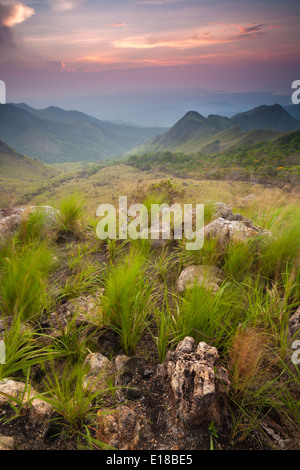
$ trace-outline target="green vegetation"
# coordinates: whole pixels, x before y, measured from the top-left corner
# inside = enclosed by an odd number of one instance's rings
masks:
[[[74,232],[78,227],[78,223],[83,213],[83,203],[82,198],[77,194],[75,193],[70,196],[63,198],[60,203],[59,210],[60,210],[59,217],[59,221],[61,226],[61,230],[65,232]]]
[[[145,276],[144,260],[141,255],[132,252],[126,259],[110,269],[108,276],[104,284],[105,294],[103,298],[102,321],[105,327],[111,328],[119,334],[122,346],[127,354],[134,354],[138,343],[144,333],[151,311],[151,285]]]
[[[163,151],[152,153],[143,153],[130,156],[127,163],[143,171],[155,168],[166,173],[187,178],[212,179],[217,180],[228,179],[248,181],[254,178],[267,181],[280,181],[294,183],[299,182],[300,174],[299,156],[300,150],[300,130],[286,136],[282,136],[271,142],[254,143],[245,141],[242,145],[235,146],[229,150],[202,153],[196,152],[190,153]]]
[[[116,400],[113,378],[105,380],[95,393],[82,386],[88,370],[84,365],[87,354],[99,352],[100,339],[112,336],[117,344],[116,349],[104,346],[102,351],[111,362],[120,354],[140,358],[156,367],[186,335],[217,348],[223,365],[228,369],[230,377],[229,399],[232,423],[230,442],[238,447],[249,436],[263,442],[265,419],[276,416],[288,434],[299,427],[299,367],[291,362],[291,339],[289,333],[289,320],[300,304],[300,245],[299,241],[300,217],[298,195],[286,195],[278,190],[255,189],[256,197],[240,200],[253,189],[246,186],[228,186],[220,183],[217,200],[233,201],[233,211],[242,214],[272,233],[246,242],[228,243],[226,247],[220,247],[215,240],[207,240],[200,251],[186,251],[184,240],[173,241],[163,248],[155,248],[146,240],[97,240],[95,232],[96,220],[85,215],[86,200],[73,193],[60,199],[60,214],[56,228],[45,231],[47,215],[40,209],[23,218],[18,232],[0,246],[0,309],[5,328],[2,334],[7,350],[7,362],[0,366],[0,379],[11,378],[22,380],[28,387],[33,386],[39,397],[52,405],[51,425],[57,434],[72,438],[77,436],[82,447],[82,438],[88,447],[104,448],[97,435],[97,417],[104,409],[115,410]],[[130,201],[145,203],[149,208],[152,203],[183,203],[196,186],[183,186],[171,178],[148,179],[132,190]],[[182,269],[190,265],[204,265],[218,268],[225,279],[217,291],[196,285],[180,294],[176,289],[176,282]],[[217,448],[222,435],[211,422],[208,433],[211,448]],[[11,401],[13,420],[23,417],[23,397]],[[214,201],[205,203],[205,224],[214,218]],[[208,200],[215,187],[211,181],[203,190]],[[174,164],[172,154],[165,154],[164,169]],[[299,144],[285,139],[281,145],[288,145],[287,158],[291,158],[291,146]],[[106,176],[114,177],[118,167],[110,167]],[[129,173],[134,180],[137,173]],[[132,170],[125,164],[122,169]]]
[[[68,111],[58,108],[50,107],[43,110],[38,110],[26,105],[19,105],[7,104],[0,108],[0,138],[20,152],[47,163],[59,163],[84,161],[93,162],[119,156],[120,157],[134,146],[148,140],[164,130],[158,127],[150,128],[140,126],[116,124],[94,118],[85,114],[74,111]]]

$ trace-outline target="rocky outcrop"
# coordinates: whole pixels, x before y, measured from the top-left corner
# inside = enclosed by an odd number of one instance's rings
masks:
[[[191,265],[183,269],[177,281],[176,285],[176,289],[178,293],[183,293],[187,289],[191,288],[195,285],[202,286],[206,289],[216,293],[224,279],[224,277],[220,269],[216,267],[212,266],[203,266]]]
[[[191,337],[187,337],[179,343],[174,351],[169,351],[163,364],[159,366],[157,373],[167,381],[170,391],[171,398],[174,408],[176,419],[186,428],[194,428],[213,421],[219,426],[226,424],[227,417],[226,414],[226,393],[230,386],[227,370],[219,365],[219,357],[217,349],[201,341],[196,347],[195,340]]]
[[[230,220],[220,217],[214,220],[205,226],[205,239],[215,239],[221,246],[225,248],[229,242],[235,243],[244,242],[250,239],[255,238],[259,236],[269,236],[271,233],[256,226],[249,220],[242,217],[239,221],[239,219]]]
[[[239,213],[234,214],[230,206],[220,202],[214,204],[214,219],[204,227],[204,233],[205,239],[215,239],[221,248],[225,248],[229,242],[235,243],[244,242],[250,239],[262,236],[271,236],[270,232],[254,225],[252,221]]]

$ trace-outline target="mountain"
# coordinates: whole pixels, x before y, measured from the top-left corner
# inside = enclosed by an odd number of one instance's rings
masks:
[[[0,174],[1,178],[9,178],[23,180],[32,180],[34,174],[34,178],[46,178],[51,177],[57,174],[57,170],[38,161],[34,159],[25,156],[19,152],[9,146],[4,142],[0,140]]]
[[[298,120],[300,120],[300,104],[296,105],[293,104],[286,106],[283,108],[292,116]]]
[[[270,129],[280,131],[293,131],[300,128],[300,122],[288,113],[283,107],[278,104],[270,106],[265,105],[257,107],[247,112],[237,114],[230,119],[231,123],[239,127],[242,131],[247,132],[257,129],[263,129],[268,130]]]
[[[206,118],[195,111],[189,111],[170,129],[166,133],[159,135],[142,145],[130,151],[129,154],[138,153],[145,153],[161,151],[182,152],[189,153],[200,152],[209,153],[227,150],[241,144],[248,143],[256,143],[264,141],[271,141],[277,138],[284,133],[293,131],[300,128],[300,122],[287,113],[279,104],[272,106],[261,106],[253,109],[247,112],[237,114],[231,118],[224,117],[216,115],[210,115]]]
[[[67,111],[56,107],[52,107],[41,110],[37,110],[25,104],[8,104],[0,106],[0,138],[19,151],[46,163],[51,163],[85,161],[94,161],[122,155],[133,147],[153,137],[165,128],[150,128],[135,126],[115,124],[106,121],[102,121],[77,111]]]

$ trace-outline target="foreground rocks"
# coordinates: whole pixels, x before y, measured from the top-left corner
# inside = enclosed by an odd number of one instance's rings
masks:
[[[14,450],[14,439],[11,437],[5,437],[7,436],[0,435],[0,450]]]
[[[53,410],[51,406],[43,400],[39,398],[35,390],[30,386],[26,390],[26,383],[17,381],[10,379],[3,379],[0,383],[0,406],[8,404],[11,402],[16,406],[21,406],[28,410],[29,410],[29,417],[33,425],[42,423],[49,418]]]
[[[109,379],[113,373],[113,367],[111,362],[104,356],[100,353],[90,353],[86,358],[84,362],[83,366],[89,369],[87,374],[83,382],[83,388],[95,393],[98,390],[103,390],[107,389],[107,384]]]
[[[50,230],[58,227],[58,219],[59,211],[53,207],[44,205],[45,206],[29,206],[10,208],[0,210],[0,242],[14,235],[19,229],[23,221],[25,221],[28,216],[36,211],[40,211],[43,215],[44,219],[44,225],[45,235],[47,234],[47,230]]]
[[[141,426],[134,411],[130,408],[124,405],[122,405],[113,410],[101,411],[98,412],[98,439],[110,447],[116,448],[120,450],[136,450],[139,439],[139,434]]]
[[[269,231],[265,230],[258,226],[255,226],[251,220],[238,213],[234,215],[230,207],[220,202],[215,204],[214,213],[215,219],[205,226],[204,231],[205,235],[205,239],[215,239],[221,248],[225,248],[229,242],[234,243],[245,242],[250,239],[263,236],[270,236],[271,234]]]
[[[195,285],[204,287],[206,289],[216,293],[224,279],[224,277],[220,269],[216,267],[212,266],[203,266],[191,265],[183,269],[177,281],[176,285],[176,289],[178,293],[183,293],[187,289],[191,288]]]
[[[219,426],[224,425],[227,419],[226,394],[230,385],[227,370],[219,365],[219,357],[217,349],[201,341],[197,347],[195,341],[192,337],[187,337],[179,343],[174,351],[169,351],[163,364],[158,367],[158,374],[162,376],[167,382],[170,390],[171,400],[174,404],[176,419],[187,428],[195,427],[207,424],[213,421]]]

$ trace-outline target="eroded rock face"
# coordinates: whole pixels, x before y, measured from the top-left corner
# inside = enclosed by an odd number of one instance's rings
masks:
[[[186,337],[183,341],[179,343],[174,351],[169,351],[163,364],[159,366],[157,373],[163,377],[167,382],[170,389],[171,399],[173,403],[177,418],[182,425],[188,428],[193,428],[198,426],[205,425],[213,421],[220,426],[226,423],[227,419],[226,396],[226,392],[229,388],[230,383],[226,369],[219,365],[219,357],[217,349],[201,341],[197,347],[192,337]]]
[[[136,450],[139,439],[140,426],[135,413],[130,407],[123,405],[113,410],[108,410],[107,414],[103,411],[98,411],[98,439],[111,447],[121,450]]]
[[[185,268],[181,273],[178,279],[176,284],[176,288],[178,293],[183,293],[187,289],[191,288],[195,285],[202,286],[208,290],[210,290],[215,293],[219,288],[224,279],[224,277],[220,269],[216,267],[210,266],[202,266],[192,265]]]

